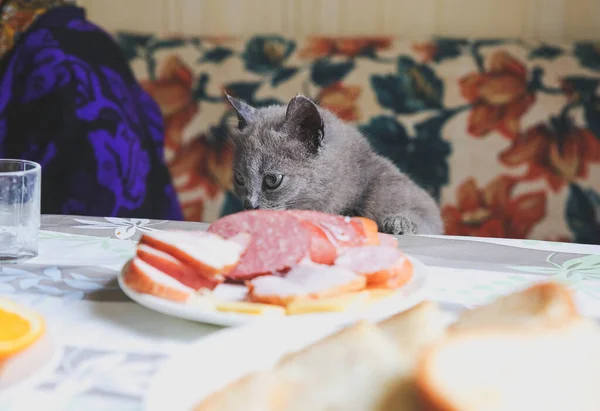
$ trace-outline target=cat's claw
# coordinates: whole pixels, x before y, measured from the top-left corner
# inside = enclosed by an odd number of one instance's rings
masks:
[[[382,224],[383,232],[394,235],[417,234],[418,230],[417,225],[408,218],[402,215],[396,215],[385,219]]]

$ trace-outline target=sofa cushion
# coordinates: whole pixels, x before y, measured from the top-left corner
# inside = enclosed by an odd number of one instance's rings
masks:
[[[118,33],[118,39],[137,76],[162,108],[166,126],[166,157],[187,219],[208,222],[241,208],[231,191],[231,148],[227,141],[225,124],[233,124],[234,116],[223,96],[224,91],[257,106],[286,102],[297,93],[305,94],[336,113],[341,118],[357,125],[379,153],[386,156],[440,201],[447,234],[600,242],[600,60],[600,46],[591,43],[547,44],[522,41],[444,39],[416,42],[390,38],[286,38],[274,35],[239,38],[203,37],[163,37]]]

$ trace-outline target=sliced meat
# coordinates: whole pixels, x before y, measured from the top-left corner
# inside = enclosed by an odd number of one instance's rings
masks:
[[[310,232],[310,244],[309,257],[311,261],[320,264],[332,265],[338,255],[338,251],[329,239],[324,229],[310,221],[306,220],[301,220],[302,226]]]
[[[139,259],[170,276],[184,285],[189,287],[197,291],[201,289],[208,289],[213,290],[219,284],[224,281],[224,277],[219,275],[208,277],[202,275],[192,267],[182,262],[169,254],[144,244],[139,244],[136,254]]]
[[[208,231],[224,237],[229,238],[241,233],[250,234],[251,238],[246,251],[235,268],[230,271],[226,276],[234,280],[248,280],[258,276],[287,271],[310,253],[310,232],[302,225],[300,221],[286,212],[280,211],[254,210],[228,215],[211,224]]]
[[[350,247],[357,247],[365,244],[369,236],[365,231],[365,225],[361,219],[329,214],[315,211],[299,210],[291,210],[286,212],[288,213],[301,221],[309,222],[321,229],[331,244],[338,250],[338,254],[344,249]]]
[[[381,233],[377,233],[379,242],[380,245],[389,246],[396,248],[398,247],[398,240],[393,236],[389,234]]]
[[[413,270],[412,264],[401,251],[394,247],[378,245],[380,246],[367,246],[348,249],[345,253],[336,259],[335,265],[341,267],[348,269],[365,276],[368,287],[385,288],[397,288],[409,281],[412,276]]]
[[[402,287],[408,283],[412,279],[413,273],[413,268],[411,263],[407,260],[409,267],[407,270],[402,270],[399,274],[384,281],[378,282],[372,282],[366,287],[370,290],[378,290],[376,289],[385,290],[394,290]]]
[[[198,274],[207,277],[213,277],[228,273],[237,265],[246,249],[245,245],[249,243],[248,233],[243,235],[247,237],[239,237],[233,242],[218,235],[204,232],[184,231],[162,231],[143,235],[140,242],[171,255],[172,256],[195,269]]]
[[[304,227],[311,232],[310,257],[315,263],[332,265],[336,257],[343,252],[346,248],[372,244],[379,244],[379,238],[377,235],[377,224],[372,220],[361,217],[345,217],[313,211],[301,210],[292,210],[287,212],[300,220]]]
[[[194,294],[194,290],[182,284],[170,276],[136,257],[131,262],[127,268],[123,278],[126,285],[138,293],[149,294],[157,297],[179,302],[187,301],[188,298]]]
[[[238,244],[243,247],[244,251],[247,249],[250,244],[251,239],[251,235],[247,233],[239,233],[227,239],[230,241],[232,241]]]
[[[232,241],[238,244],[244,248],[244,251],[248,247],[250,243],[251,237],[248,233],[240,233],[226,239],[229,241]],[[200,237],[213,236],[214,234],[207,231],[193,231],[192,233]],[[223,238],[225,237],[220,236]]]
[[[363,290],[366,284],[365,277],[357,274],[345,268],[333,266],[312,264],[301,264],[290,270],[285,277],[275,276],[264,276],[256,278],[248,282],[250,300],[256,302],[286,306],[294,302],[306,299],[315,299],[332,297],[351,292]]]
[[[380,237],[378,231],[377,223],[375,221],[365,217],[352,217],[351,221],[362,233],[364,237],[364,241],[363,245],[380,245]]]

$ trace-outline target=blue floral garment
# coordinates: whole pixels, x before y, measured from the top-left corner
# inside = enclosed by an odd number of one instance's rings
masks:
[[[0,158],[19,158],[39,162],[42,166],[42,213],[151,218],[181,220],[183,216],[163,156],[163,125],[161,113],[152,99],[139,86],[119,47],[108,34],[86,20],[84,11],[78,7],[66,6],[50,10],[38,18],[20,38],[13,49],[0,60]]]

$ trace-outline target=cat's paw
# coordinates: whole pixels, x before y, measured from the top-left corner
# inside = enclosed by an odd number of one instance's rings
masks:
[[[408,218],[402,215],[398,215],[389,217],[382,221],[382,226],[383,232],[394,235],[417,234],[417,225]]]

